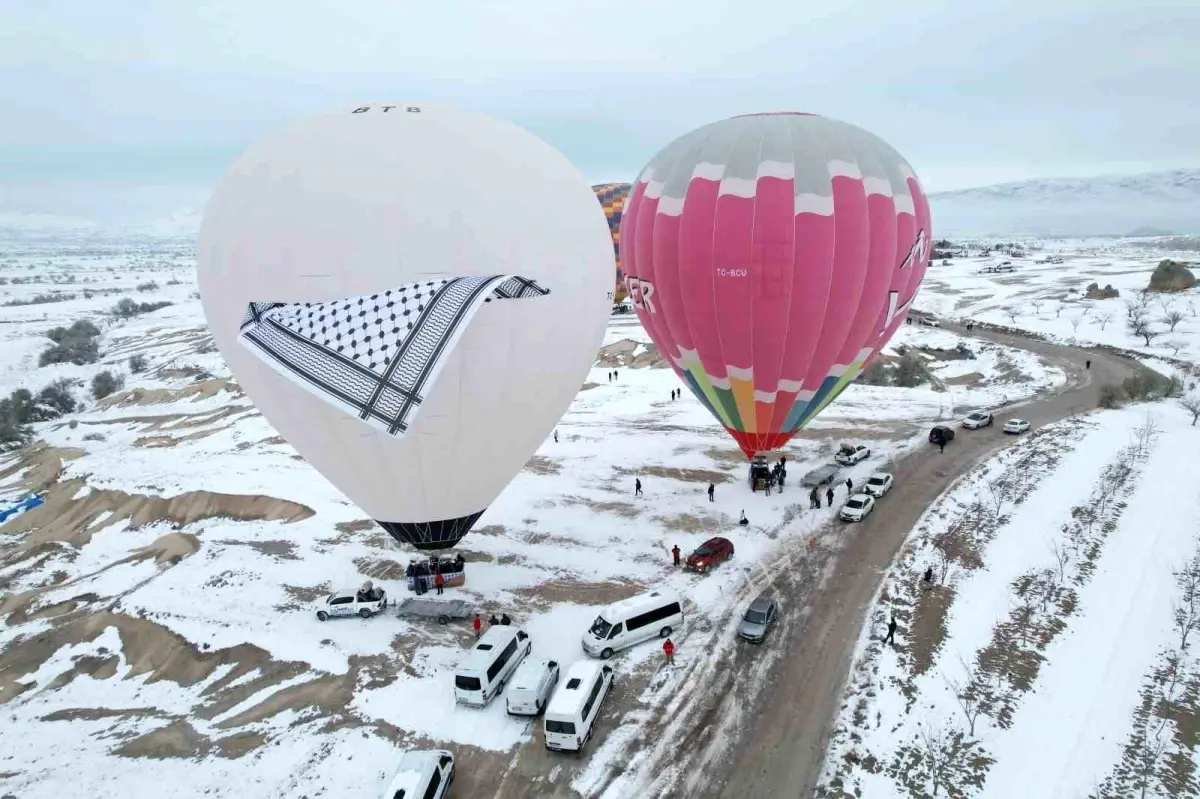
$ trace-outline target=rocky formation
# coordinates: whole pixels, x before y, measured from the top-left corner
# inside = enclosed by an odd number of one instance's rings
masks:
[[[1169,259],[1163,259],[1153,273],[1147,290],[1164,292],[1186,290],[1196,285],[1197,280],[1186,262],[1180,262]]]
[[[1106,284],[1102,290],[1097,282],[1093,282],[1086,287],[1085,298],[1094,300],[1101,299],[1109,299],[1119,297],[1119,291],[1110,284]]]

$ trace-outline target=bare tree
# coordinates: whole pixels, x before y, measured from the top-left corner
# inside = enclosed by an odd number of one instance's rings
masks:
[[[934,538],[933,544],[938,560],[939,584],[944,585],[949,574],[951,565],[953,561],[950,551],[952,547],[950,533],[943,533]]]
[[[1189,299],[1187,306],[1192,317],[1195,318],[1197,315],[1197,306],[1194,300]]]
[[[1064,303],[1059,302],[1056,306],[1055,311],[1056,309],[1056,319],[1061,318],[1061,314],[1064,308]]]
[[[1015,327],[1017,321],[1017,313],[1015,309],[1010,308],[1006,310],[1006,314],[1010,319],[1010,320]]]
[[[1171,309],[1164,314],[1160,321],[1168,326],[1170,332],[1174,332],[1177,325],[1185,319],[1184,313],[1176,309]]]
[[[1059,583],[1065,582],[1065,571],[1070,559],[1070,554],[1067,548],[1058,540],[1051,540],[1049,543],[1050,550],[1055,562],[1055,566]],[[1063,525],[1064,534],[1069,529],[1067,525]]]
[[[950,736],[942,726],[933,721],[919,726],[918,741],[923,760],[926,765],[926,774],[931,783],[931,795],[937,798],[949,775],[951,753]]]
[[[1147,324],[1136,335],[1144,339],[1145,346],[1149,347],[1154,339],[1161,335],[1161,331],[1155,330]]]
[[[1037,299],[1030,300],[1030,304],[1034,311],[1035,315],[1040,316],[1041,308],[1045,301]]]
[[[1172,339],[1162,343],[1162,346],[1171,350],[1173,356],[1177,356],[1180,351],[1186,346],[1186,342],[1176,339]]]
[[[1097,323],[1102,331],[1104,331],[1107,325],[1113,321],[1113,314],[1106,312],[1095,317]]]
[[[1179,402],[1182,407],[1192,415],[1192,426],[1196,426],[1198,420],[1200,420],[1200,394],[1191,394],[1187,396],[1179,398]]]
[[[1200,628],[1200,554],[1196,554],[1179,570],[1175,572],[1176,584],[1181,593],[1174,604],[1173,611],[1175,627],[1179,637],[1179,650],[1186,650],[1189,636]]]
[[[1077,334],[1081,323],[1084,319],[1083,315],[1070,318],[1070,322],[1073,332]]]
[[[952,691],[967,723],[970,737],[974,737],[976,723],[982,711],[981,691],[982,687],[979,677],[978,666],[970,664],[960,653],[957,658],[965,676],[962,680],[956,680],[943,673],[943,678],[946,684]]]
[[[1002,478],[993,481],[988,481],[985,485],[986,496],[988,501],[987,504],[993,512],[993,518],[997,520],[1001,517],[1003,508],[1009,498],[1010,488],[1006,480]]]

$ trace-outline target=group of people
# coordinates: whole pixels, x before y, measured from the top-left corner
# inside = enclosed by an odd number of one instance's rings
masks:
[[[612,382],[618,379],[618,370],[614,370],[609,372],[608,373],[608,382]]]
[[[456,557],[443,559],[435,555],[424,561],[410,562],[406,567],[406,577],[411,589],[415,591],[418,595],[423,594],[431,587],[435,588],[437,594],[443,594],[448,575],[452,577],[465,572],[465,559],[460,552]]]
[[[818,509],[822,507],[820,499],[819,486],[814,486],[810,492],[810,509]],[[835,491],[831,484],[826,490],[825,495],[827,502],[827,508],[832,506]],[[854,492],[852,479],[848,477],[845,481],[848,497]]]
[[[489,628],[496,625],[509,626],[512,622],[511,618],[505,613],[498,620],[494,613],[493,613],[488,621]],[[481,637],[483,629],[483,622],[479,614],[476,613],[472,623],[474,634],[476,639]]]

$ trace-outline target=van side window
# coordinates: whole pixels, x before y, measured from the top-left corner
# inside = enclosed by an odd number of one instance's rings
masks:
[[[597,677],[589,696],[583,707],[581,718],[585,723],[589,717],[592,709],[596,701],[604,682],[602,675]]]
[[[627,629],[632,631],[681,613],[681,609],[680,605],[677,601],[631,618],[626,623]]]
[[[489,683],[493,682],[515,652],[517,648],[517,642],[514,637],[510,642],[486,671]]]
[[[607,638],[611,640],[615,638],[622,633],[624,629],[622,624],[617,624],[611,631]]]
[[[437,791],[441,784],[441,774],[439,770],[435,769],[432,774],[429,784],[423,796],[423,799],[434,799],[437,795]]]

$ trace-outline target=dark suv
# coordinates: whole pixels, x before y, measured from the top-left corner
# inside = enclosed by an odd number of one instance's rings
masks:
[[[937,445],[948,443],[954,439],[955,431],[951,428],[944,426],[936,426],[931,429],[928,439],[930,443]]]

